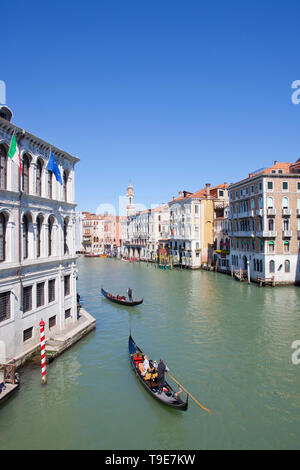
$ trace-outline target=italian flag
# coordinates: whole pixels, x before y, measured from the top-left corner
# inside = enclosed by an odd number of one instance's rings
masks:
[[[22,168],[20,154],[16,139],[15,135],[14,133],[8,152],[8,157],[12,159],[19,167],[21,174],[22,172]]]

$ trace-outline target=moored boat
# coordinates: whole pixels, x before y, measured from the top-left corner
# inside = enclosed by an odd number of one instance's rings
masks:
[[[127,297],[118,295],[119,296],[115,296],[101,288],[101,293],[109,300],[113,302],[121,305],[130,306],[136,306],[142,303],[143,301],[143,299],[135,299],[131,301],[126,299],[126,298]]]
[[[129,356],[132,367],[135,372],[137,377],[147,391],[151,394],[153,398],[170,407],[179,410],[186,411],[188,407],[188,394],[187,396],[185,402],[178,396],[176,394],[170,385],[165,381],[161,394],[158,393],[157,384],[152,379],[147,380],[141,375],[138,368],[138,364],[143,354],[142,350],[137,346],[131,335],[130,334],[128,343],[129,351]],[[150,366],[154,365],[151,360],[149,360]]]
[[[100,255],[99,254],[91,253],[87,253],[83,255],[85,256],[83,257],[100,257]]]

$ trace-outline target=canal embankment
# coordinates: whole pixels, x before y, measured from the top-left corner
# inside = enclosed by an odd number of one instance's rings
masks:
[[[70,348],[96,328],[96,321],[94,317],[88,313],[85,309],[81,307],[79,312],[77,321],[74,323],[70,323],[64,330],[57,330],[46,337],[46,360],[48,363]],[[33,364],[40,363],[41,358],[40,349],[40,344],[38,344],[24,352],[22,355],[15,357],[11,362],[15,363],[16,368],[19,368],[26,364]]]

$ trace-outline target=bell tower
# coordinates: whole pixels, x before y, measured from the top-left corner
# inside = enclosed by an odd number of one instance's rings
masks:
[[[133,215],[135,213],[134,198],[134,194],[132,186],[130,182],[127,188],[127,192],[126,196],[127,200],[126,211],[127,216]]]

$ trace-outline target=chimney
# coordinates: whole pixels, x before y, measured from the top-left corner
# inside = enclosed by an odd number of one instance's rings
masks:
[[[182,191],[179,191],[179,195],[181,198],[182,194]]]
[[[175,200],[175,196],[173,196],[173,202]]]
[[[210,196],[210,183],[206,183],[205,192],[206,197],[209,198]]]
[[[274,162],[274,165],[277,165],[278,161],[276,159]]]

